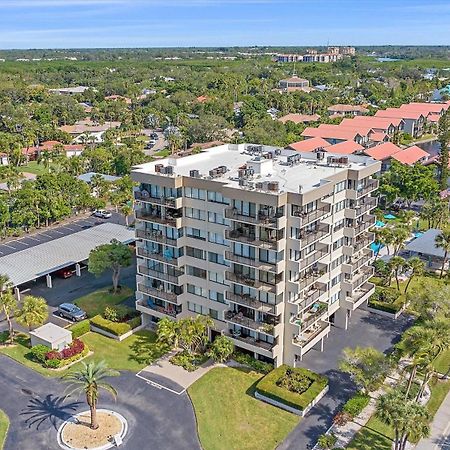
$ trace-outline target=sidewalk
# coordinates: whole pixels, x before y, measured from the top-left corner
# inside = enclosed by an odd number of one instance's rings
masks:
[[[450,448],[450,394],[449,392],[437,412],[431,425],[431,430],[430,437],[421,440],[416,447],[416,450],[446,450]]]

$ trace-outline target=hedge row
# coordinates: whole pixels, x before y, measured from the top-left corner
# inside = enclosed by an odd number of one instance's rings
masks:
[[[285,404],[295,409],[302,410],[306,408],[319,394],[328,384],[328,379],[324,376],[315,373],[303,368],[293,368],[286,365],[282,365],[269,373],[260,380],[256,386],[256,391],[262,395],[274,400]],[[285,375],[288,369],[295,373],[298,373],[311,379],[312,383],[308,390],[302,394],[298,394],[280,386],[277,386],[277,382]]]
[[[369,404],[370,396],[366,395],[362,393],[358,392],[345,403],[343,407],[343,411],[349,414],[353,418],[359,415],[365,407]]]
[[[369,300],[368,306],[375,309],[394,314],[400,311],[403,305],[402,303],[393,303],[391,304],[374,300]]]
[[[90,331],[90,327],[89,320],[87,319],[82,321],[81,321],[74,324],[69,327],[69,329],[72,333],[72,339],[76,339],[80,337]]]
[[[128,322],[115,322],[105,319],[101,315],[97,315],[90,319],[90,324],[102,330],[110,333],[116,336],[120,336],[141,325],[141,316],[139,316],[129,320]]]

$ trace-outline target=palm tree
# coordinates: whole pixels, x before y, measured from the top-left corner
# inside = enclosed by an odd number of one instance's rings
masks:
[[[127,228],[129,225],[128,218],[130,214],[131,214],[133,210],[131,206],[129,204],[125,204],[121,206],[121,212],[124,216]]]
[[[438,248],[442,248],[444,252],[444,255],[440,273],[440,278],[442,278],[446,261],[447,263],[448,254],[450,251],[450,228],[449,228],[442,230],[440,234],[438,234],[435,238],[435,246]]]
[[[12,285],[7,275],[0,275],[0,310],[3,312],[8,323],[9,335],[9,343],[13,345],[14,339],[14,332],[12,320],[12,316],[17,309],[17,302],[11,291]]]
[[[418,257],[411,257],[407,262],[407,267],[412,270],[411,274],[405,288],[405,294],[406,294],[410,284],[412,280],[415,276],[419,276],[423,274],[424,272],[425,267],[425,263]]]
[[[30,296],[25,297],[21,310],[20,308],[16,315],[16,321],[21,325],[28,328],[30,331],[33,326],[38,326],[43,324],[47,320],[48,316],[48,307],[46,302],[44,298],[40,297]]]
[[[392,243],[394,246],[394,255],[395,257],[404,245],[405,241],[408,237],[410,233],[410,230],[405,226],[403,224],[392,229]]]
[[[392,276],[392,272],[393,272],[396,280],[396,283],[398,291],[400,291],[399,279],[398,277],[406,263],[405,259],[399,256],[394,256],[388,263],[391,270],[390,278]]]
[[[71,384],[68,386],[69,395],[85,393],[86,397],[86,401],[90,409],[90,413],[91,421],[90,428],[95,430],[99,427],[97,419],[97,404],[99,397],[99,391],[102,389],[111,394],[115,400],[117,397],[117,392],[115,388],[108,383],[102,381],[105,377],[119,376],[120,372],[108,368],[104,361],[92,362],[87,363],[81,362],[82,368],[78,371],[70,372],[63,376],[63,380]]]
[[[163,317],[158,323],[157,328],[157,341],[162,344],[167,345],[173,348],[177,348],[179,343],[178,334],[178,323],[172,320],[167,317]]]

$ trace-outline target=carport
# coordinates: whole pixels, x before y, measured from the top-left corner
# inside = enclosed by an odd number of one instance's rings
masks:
[[[16,297],[20,297],[19,286],[45,276],[48,288],[52,288],[52,273],[58,270],[75,265],[76,275],[81,276],[81,268],[80,263],[88,259],[90,251],[100,245],[109,243],[113,238],[125,244],[131,243],[135,241],[134,230],[121,225],[112,223],[105,223],[100,225],[84,230],[10,254],[0,258],[0,273],[8,276],[15,288]]]

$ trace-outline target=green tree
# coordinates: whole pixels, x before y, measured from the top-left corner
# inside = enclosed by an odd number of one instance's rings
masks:
[[[391,242],[394,248],[394,255],[395,257],[404,246],[406,240],[409,236],[410,234],[410,230],[404,225],[398,225],[391,229],[392,236],[392,240]]]
[[[449,156],[450,134],[450,116],[448,110],[440,117],[438,125],[438,141],[440,144],[440,173],[439,177],[440,189],[443,190],[447,189],[447,182],[449,175]]]
[[[208,354],[214,361],[222,363],[230,358],[234,351],[234,344],[231,339],[226,336],[218,336],[212,344]]]
[[[410,284],[415,277],[423,275],[425,268],[425,263],[418,257],[413,257],[409,259],[408,259],[406,263],[407,267],[411,270],[411,273],[405,288],[405,294],[406,294],[410,285]]]
[[[426,284],[422,286],[420,290],[414,291],[412,295],[408,295],[408,300],[410,304],[410,309],[416,313],[421,320],[434,320],[441,317],[446,318],[450,318],[450,285],[446,284],[442,285],[438,290],[434,285],[428,285]]]
[[[87,363],[81,362],[82,368],[77,371],[70,372],[63,376],[63,380],[70,384],[67,390],[69,395],[79,395],[84,393],[86,397],[86,401],[90,409],[90,417],[91,419],[90,428],[95,430],[99,428],[97,417],[97,406],[100,390],[107,391],[115,400],[117,397],[117,391],[112,385],[104,381],[105,378],[120,375],[118,372],[107,367],[104,361],[92,362]]]
[[[8,323],[9,337],[9,343],[13,345],[14,339],[14,331],[13,327],[12,316],[17,309],[17,303],[16,299],[13,295],[11,290],[12,288],[12,284],[9,279],[8,275],[0,275],[0,311],[2,311]]]
[[[43,324],[47,320],[48,316],[48,307],[46,302],[44,298],[40,297],[30,296],[26,296],[23,302],[22,306],[17,312],[15,318],[17,323],[31,330],[33,326],[39,326]]]
[[[358,387],[366,394],[377,389],[388,372],[389,366],[388,360],[383,353],[371,347],[357,347],[353,349],[347,347],[343,351],[343,355],[339,362],[339,369],[344,372],[349,374]]]
[[[443,276],[445,264],[446,264],[450,250],[450,228],[449,228],[442,230],[435,238],[435,245],[437,248],[441,248],[444,252],[444,253],[440,274],[440,278],[444,277]]]
[[[393,274],[395,278],[397,287],[397,290],[400,291],[399,278],[399,276],[406,264],[406,263],[405,259],[399,256],[395,256],[393,257],[392,257],[388,264],[389,267],[391,271],[391,274]]]
[[[167,317],[165,317],[158,321],[157,328],[157,340],[159,344],[166,345],[171,348],[177,348],[179,343],[178,328],[178,322],[175,321]]]
[[[113,293],[117,293],[119,285],[120,272],[123,267],[129,267],[132,262],[132,251],[129,246],[123,244],[114,238],[110,244],[104,244],[97,247],[89,253],[88,270],[95,275],[98,276],[105,272],[105,270],[110,269],[112,270]]]

